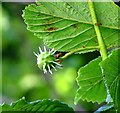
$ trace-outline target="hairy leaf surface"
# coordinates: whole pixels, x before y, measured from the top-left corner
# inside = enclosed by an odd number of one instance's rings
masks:
[[[19,100],[11,104],[12,105],[4,104],[2,106],[2,111],[10,111],[8,112],[13,111],[21,111],[32,112],[32,111],[36,112],[40,111],[45,112],[50,112],[54,113],[62,111],[64,112],[68,111],[69,112],[74,113],[73,109],[66,104],[57,100],[48,100],[46,99],[41,101],[41,100],[36,101],[32,102],[26,102],[24,98],[23,98]]]
[[[66,52],[75,50],[76,49],[81,49],[80,53],[90,52],[91,51],[98,50],[98,43],[92,20],[87,2],[41,2],[40,4],[40,0],[38,0],[37,5],[34,4],[27,6],[23,12],[23,17],[25,20],[26,25],[27,23],[27,28],[37,36],[40,38],[43,38],[44,41],[47,46],[51,48],[55,48],[57,50],[62,51],[66,51]],[[116,46],[120,45],[118,42],[120,40],[118,36],[118,31],[119,33],[120,28],[118,28],[118,22],[120,17],[118,15],[118,10],[120,10],[114,3],[109,0],[111,2],[103,2],[97,3],[99,2],[94,2],[94,8],[97,17],[98,23],[95,23],[100,25],[100,30],[106,46],[107,48],[108,49],[114,46],[116,47]]]
[[[109,57],[100,63],[101,64],[103,71],[104,76],[105,74],[105,79],[108,86],[108,88],[110,91],[110,93],[116,108],[120,110],[120,49],[118,49],[114,51],[108,56]]]
[[[79,69],[78,73],[77,82],[79,86],[79,90],[78,88],[77,93],[75,99],[75,103],[77,103],[80,99],[89,101],[101,103],[101,102],[105,101],[106,97],[107,97],[106,88],[104,84],[101,68],[100,68],[99,64],[101,61],[101,57],[99,57],[96,59],[91,61],[90,63]]]

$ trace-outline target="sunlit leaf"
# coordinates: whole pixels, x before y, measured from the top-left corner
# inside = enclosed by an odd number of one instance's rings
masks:
[[[71,51],[77,49],[81,49],[80,53],[90,52],[91,51],[98,50],[98,46],[97,37],[95,32],[94,27],[87,2],[41,2],[40,4],[40,0],[37,0],[37,5],[33,4],[32,4],[25,8],[23,12],[23,17],[27,26],[27,28],[37,36],[44,39],[45,44],[51,48],[55,48],[56,50],[63,51]],[[118,28],[118,21],[120,17],[118,15],[118,10],[120,10],[118,6],[117,6],[110,0],[107,2],[94,2],[94,9],[96,13],[97,19],[99,23],[98,23],[100,26],[100,30],[107,49],[111,48],[111,47],[120,45],[118,42],[119,38],[118,35],[120,28]]]
[[[90,63],[79,69],[78,73],[77,82],[79,86],[79,90],[78,88],[75,99],[75,105],[80,99],[85,100],[89,101],[87,102],[93,101],[91,102],[96,102],[100,103],[104,101],[105,101],[105,100],[107,96],[106,88],[104,83],[101,69],[99,65],[99,64],[101,61],[101,57],[100,57],[96,59],[91,61]]]

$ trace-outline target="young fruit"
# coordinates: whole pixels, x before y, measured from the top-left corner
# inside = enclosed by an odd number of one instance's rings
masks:
[[[52,75],[52,73],[51,69],[54,68],[52,69],[56,70],[56,66],[61,67],[61,64],[57,62],[59,60],[57,59],[56,58],[54,55],[56,51],[54,51],[54,47],[51,51],[49,50],[50,51],[46,51],[46,49],[44,45],[44,50],[43,52],[39,46],[39,50],[41,52],[36,54],[34,51],[35,56],[37,56],[37,63],[38,67],[44,71],[44,73],[47,73],[48,70]]]

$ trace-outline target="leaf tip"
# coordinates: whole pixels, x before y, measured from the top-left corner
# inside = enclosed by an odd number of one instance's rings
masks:
[[[25,97],[24,96],[20,99],[25,100]]]

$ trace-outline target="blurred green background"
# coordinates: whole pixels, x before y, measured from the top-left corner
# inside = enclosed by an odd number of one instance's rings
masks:
[[[96,58],[100,54],[97,52],[90,53],[79,55],[73,55],[66,59],[63,63],[63,69],[60,69],[56,72],[54,71],[53,75],[48,74],[44,75],[42,71],[37,67],[36,60],[36,56],[32,53],[34,52],[38,52],[38,49],[39,45],[42,49],[44,45],[42,41],[42,40],[34,36],[31,32],[27,31],[26,26],[22,18],[22,11],[25,7],[27,5],[31,3],[2,3],[2,8],[1,6],[0,10],[2,10],[2,16],[0,16],[0,21],[2,21],[2,29],[0,29],[0,31],[2,34],[2,42],[0,45],[2,44],[2,94],[1,99],[2,97],[2,103],[4,102],[9,103],[15,101],[24,96],[25,97],[27,101],[34,101],[40,99],[58,99],[68,104],[73,107],[76,111],[80,110],[81,112],[82,110],[89,111],[93,111],[97,109],[98,105],[96,104],[88,103],[85,101],[80,101],[75,107],[74,102],[74,98],[76,91],[78,87],[76,82],[75,80],[77,76],[77,71],[80,67],[85,65],[86,64],[92,59]]]

